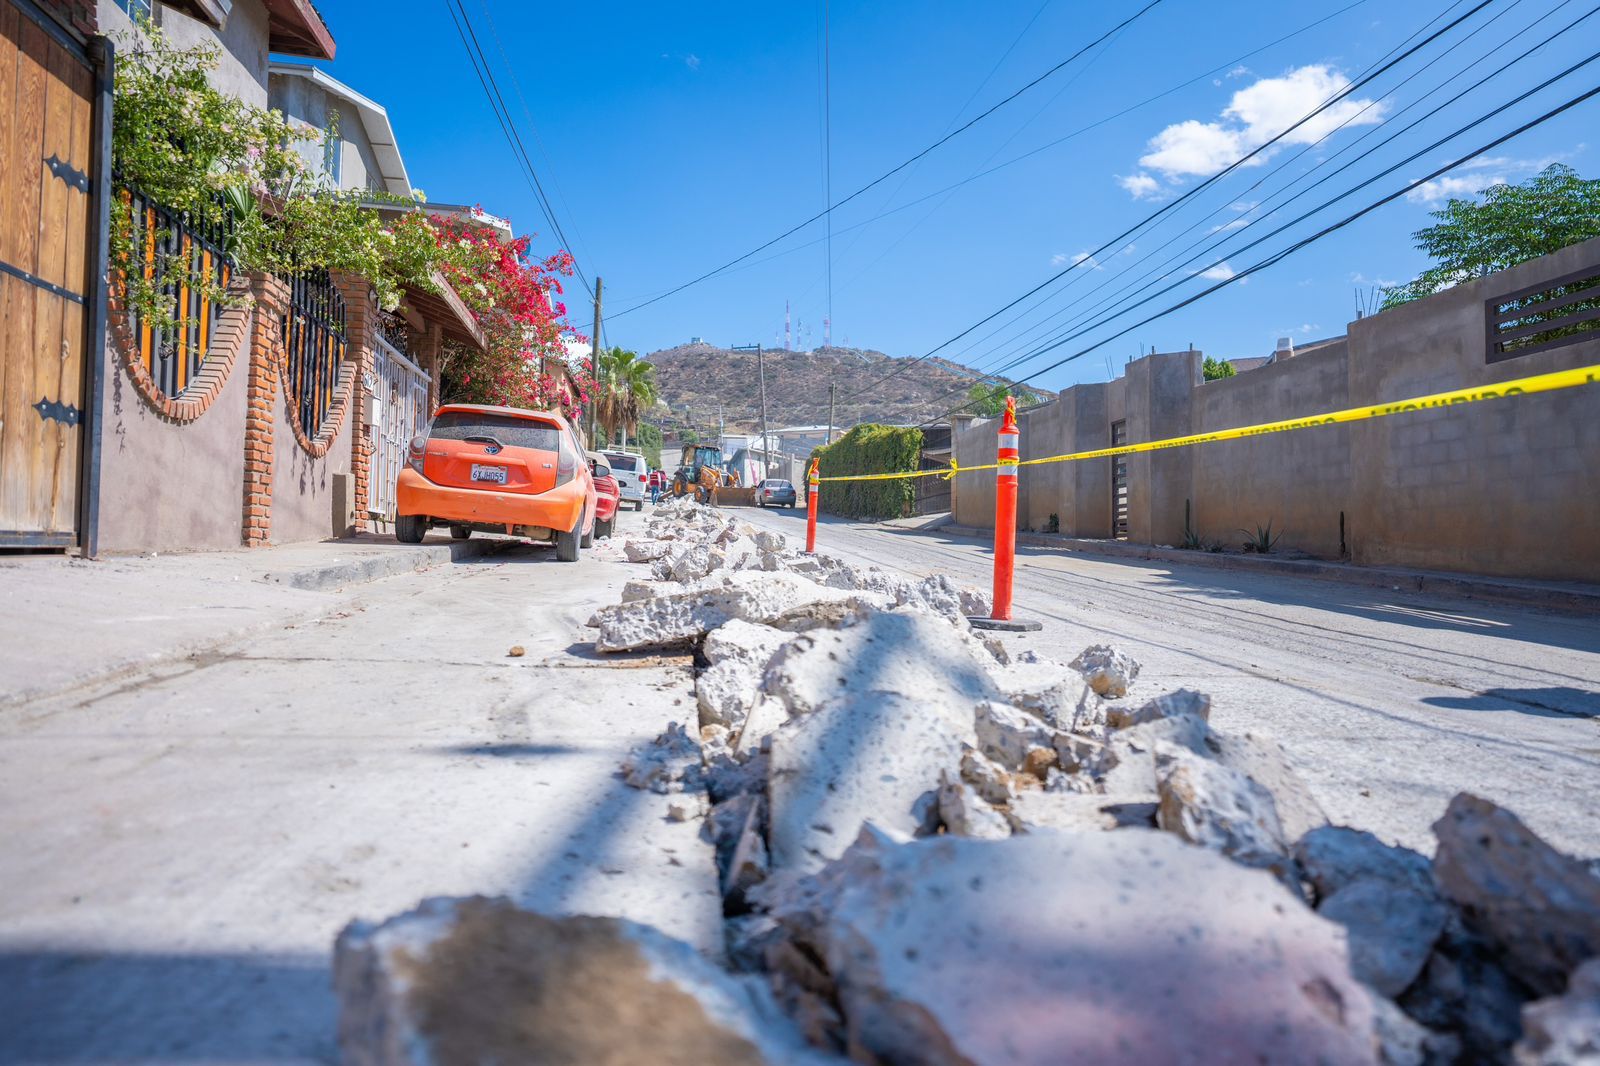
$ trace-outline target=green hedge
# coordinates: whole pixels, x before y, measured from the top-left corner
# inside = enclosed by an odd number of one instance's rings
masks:
[[[852,474],[912,471],[918,468],[923,441],[922,430],[915,428],[865,424],[855,427],[831,444],[815,450],[812,456],[820,459],[819,474],[824,477]],[[819,501],[822,512],[853,518],[878,520],[903,517],[910,513],[914,499],[914,483],[912,479],[832,483],[824,482],[820,487]]]

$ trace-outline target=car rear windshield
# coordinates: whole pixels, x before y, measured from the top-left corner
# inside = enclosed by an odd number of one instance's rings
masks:
[[[785,480],[768,480],[763,483],[763,488],[771,489],[792,488],[791,483]]]
[[[559,428],[553,424],[514,416],[479,412],[445,411],[438,415],[430,430],[430,437],[437,439],[460,440],[470,437],[492,437],[503,446],[524,448],[555,452],[559,445]]]
[[[612,453],[604,453],[607,460],[613,468],[636,473],[641,467],[642,457]]]

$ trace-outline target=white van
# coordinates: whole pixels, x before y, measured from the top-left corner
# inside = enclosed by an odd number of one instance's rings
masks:
[[[621,490],[621,501],[632,503],[636,511],[641,511],[648,492],[649,466],[642,455],[617,451],[604,451],[603,454],[611,467]]]

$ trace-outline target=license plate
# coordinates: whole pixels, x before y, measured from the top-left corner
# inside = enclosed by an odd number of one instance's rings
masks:
[[[472,464],[470,476],[473,481],[497,483],[503,485],[507,482],[507,469],[499,466]]]

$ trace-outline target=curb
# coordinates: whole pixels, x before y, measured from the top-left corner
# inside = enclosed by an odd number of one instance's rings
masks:
[[[1312,559],[1277,559],[1231,555],[1067,537],[1018,531],[1017,544],[1096,556],[1167,562],[1225,570],[1294,576],[1411,592],[1496,601],[1573,612],[1600,613],[1600,588],[1481,577],[1402,568],[1367,567]],[[946,523],[935,531],[968,539],[990,540],[992,530]]]
[[[326,591],[425,570],[441,564],[462,562],[498,552],[517,541],[476,538],[468,540],[416,545],[350,560],[298,569],[266,572],[257,579],[306,591]],[[362,545],[351,545],[358,550]]]

